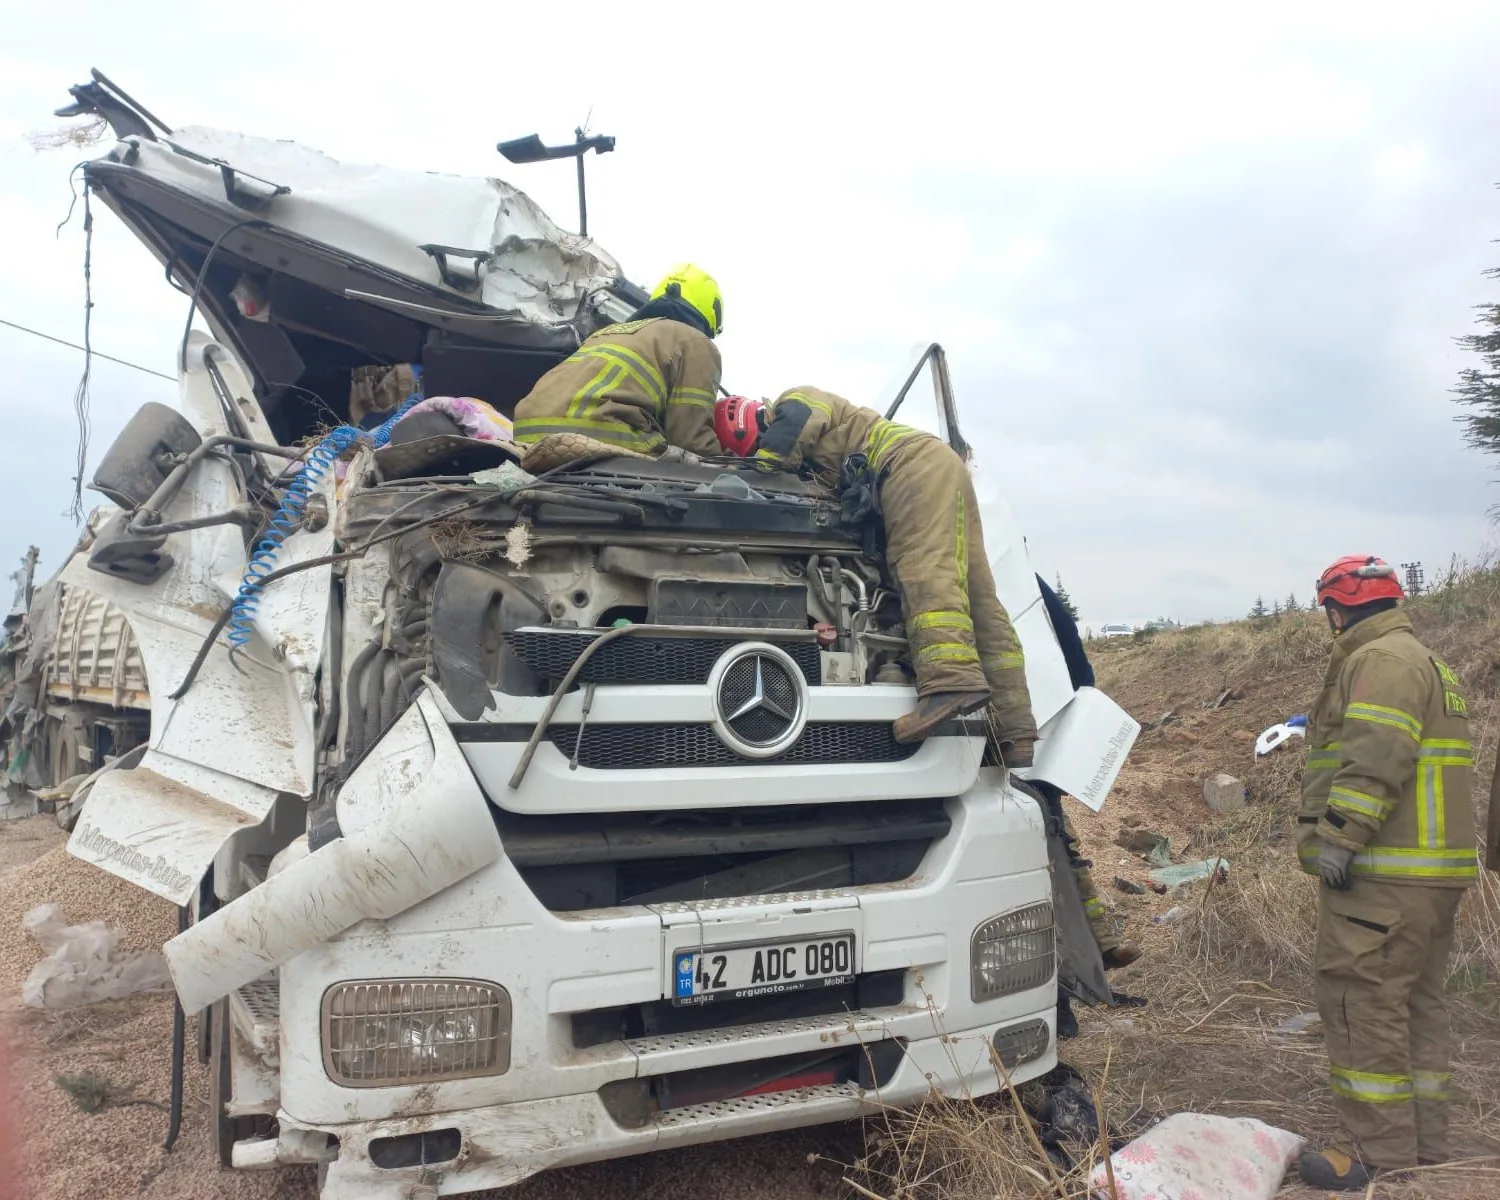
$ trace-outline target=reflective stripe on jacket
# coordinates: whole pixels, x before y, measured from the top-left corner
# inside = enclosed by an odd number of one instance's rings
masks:
[[[588,338],[571,356],[547,372],[515,407],[516,441],[529,444],[553,433],[583,433],[605,443],[647,453],[658,453],[670,444],[704,456],[722,453],[713,428],[713,411],[722,365],[718,350],[708,336],[682,322],[662,317],[611,325]]]
[[[784,392],[767,412],[767,427],[758,440],[756,461],[767,468],[794,471],[806,466],[825,483],[834,484],[845,457],[862,452],[877,471],[889,463],[896,449],[912,439],[931,436],[913,428],[888,421],[873,410],[862,407],[832,393],[805,386]]]
[[[1393,882],[1464,888],[1477,878],[1476,835],[1472,805],[1473,756],[1466,707],[1457,675],[1415,638],[1409,616],[1396,609],[1363,620],[1337,637],[1323,690],[1311,716],[1299,822],[1299,854],[1303,869],[1316,874],[1319,838],[1355,851],[1353,874]]]

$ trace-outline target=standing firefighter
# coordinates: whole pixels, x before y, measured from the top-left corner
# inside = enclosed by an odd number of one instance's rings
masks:
[[[894,722],[894,737],[903,744],[922,740],[945,721],[989,704],[997,741],[1008,766],[1030,766],[1036,733],[1018,640],[998,596],[984,548],[977,502],[967,466],[951,448],[934,436],[890,421],[833,394],[809,387],[786,391],[770,409],[762,401],[731,397],[717,402],[714,426],[724,450],[754,459],[764,469],[796,470],[804,465],[824,481],[846,489],[872,488],[885,529],[887,562],[900,594],[919,698],[917,708]]]
[[[649,301],[623,323],[611,325],[590,336],[572,355],[546,373],[515,407],[516,441],[535,446],[545,438],[572,435],[609,447],[655,456],[671,445],[702,455],[720,453],[711,425],[721,372],[721,357],[712,340],[722,331],[723,302],[715,280],[696,266],[679,265],[658,284]]]
[[[1404,594],[1389,564],[1372,556],[1348,556],[1329,566],[1317,583],[1317,602],[1324,607],[1336,640],[1322,693],[1312,714],[1299,820],[1299,856],[1304,870],[1321,876],[1316,953],[1316,984],[1337,1111],[1355,1143],[1302,1154],[1302,1180],[1329,1190],[1365,1190],[1375,1172],[1450,1159],[1447,1126],[1451,1036],[1442,993],[1460,899],[1477,877],[1470,732],[1457,675],[1414,637],[1410,618],[1396,606]]]

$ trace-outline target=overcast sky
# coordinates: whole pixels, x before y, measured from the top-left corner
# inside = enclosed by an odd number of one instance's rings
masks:
[[[1481,270],[1500,263],[1499,4],[1383,3],[1160,4],[911,6],[776,3],[523,6],[433,1],[383,18],[371,4],[72,3],[64,9],[0,0],[0,315],[77,341],[82,322],[82,234],[77,220],[56,237],[78,151],[34,152],[24,135],[60,125],[49,114],[97,66],[170,125],[209,125],[306,143],[344,160],[510,178],[569,228],[577,221],[570,164],[504,165],[493,143],[532,132],[559,142],[592,110],[592,129],[618,137],[616,153],[588,159],[591,233],[643,285],[684,258],[715,272],[726,295],[725,385],[760,396],[809,382],[880,407],[913,342],[939,340],[947,347],[966,432],[1013,505],[1041,571],[1061,575],[1087,622],[1238,617],[1256,597],[1307,596],[1321,566],[1349,551],[1438,565],[1486,547],[1492,468],[1462,443],[1449,396],[1475,303],[1500,297]],[[0,566],[7,570],[34,540],[49,574],[70,548],[78,354],[0,327],[5,386],[0,391]],[[170,374],[186,302],[102,204],[96,209],[94,346]],[[175,399],[175,384],[97,361],[93,381],[93,461],[139,403]]]

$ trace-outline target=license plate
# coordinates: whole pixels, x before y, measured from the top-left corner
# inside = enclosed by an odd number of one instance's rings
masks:
[[[728,946],[678,949],[673,955],[674,977],[673,1004],[686,1005],[785,993],[839,985],[854,980],[854,933],[843,933]]]

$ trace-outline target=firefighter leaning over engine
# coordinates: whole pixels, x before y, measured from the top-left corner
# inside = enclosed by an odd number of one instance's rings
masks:
[[[611,325],[588,337],[572,355],[546,373],[515,407],[515,441],[532,446],[551,436],[576,435],[613,448],[657,456],[670,444],[703,456],[720,453],[711,422],[720,379],[722,359],[712,340],[723,330],[722,298],[714,278],[695,266],[684,265],[675,268],[658,285],[647,302],[625,322]]]
[[[784,392],[773,407],[739,397],[721,398],[715,409],[715,431],[724,450],[753,459],[762,469],[794,471],[804,467],[827,483],[872,494],[885,529],[887,563],[899,590],[919,699],[917,708],[894,723],[897,742],[921,741],[943,722],[988,704],[996,741],[1008,766],[1030,765],[1036,734],[1020,645],[997,593],[983,544],[977,501],[967,466],[949,446],[930,434],[889,421],[832,393],[806,387]]]
[[[1348,556],[1329,567],[1317,583],[1317,601],[1325,608],[1335,639],[1324,688],[1311,715],[1298,837],[1302,869],[1320,877],[1315,980],[1336,1109],[1354,1144],[1303,1153],[1299,1171],[1310,1185],[1339,1190],[1364,1190],[1377,1171],[1444,1161],[1452,1156],[1447,1132],[1451,1042],[1443,991],[1459,900],[1477,877],[1476,834],[1471,796],[1473,757],[1465,702],[1457,675],[1415,638],[1410,618],[1397,605],[1404,594],[1389,564],[1371,556]]]

